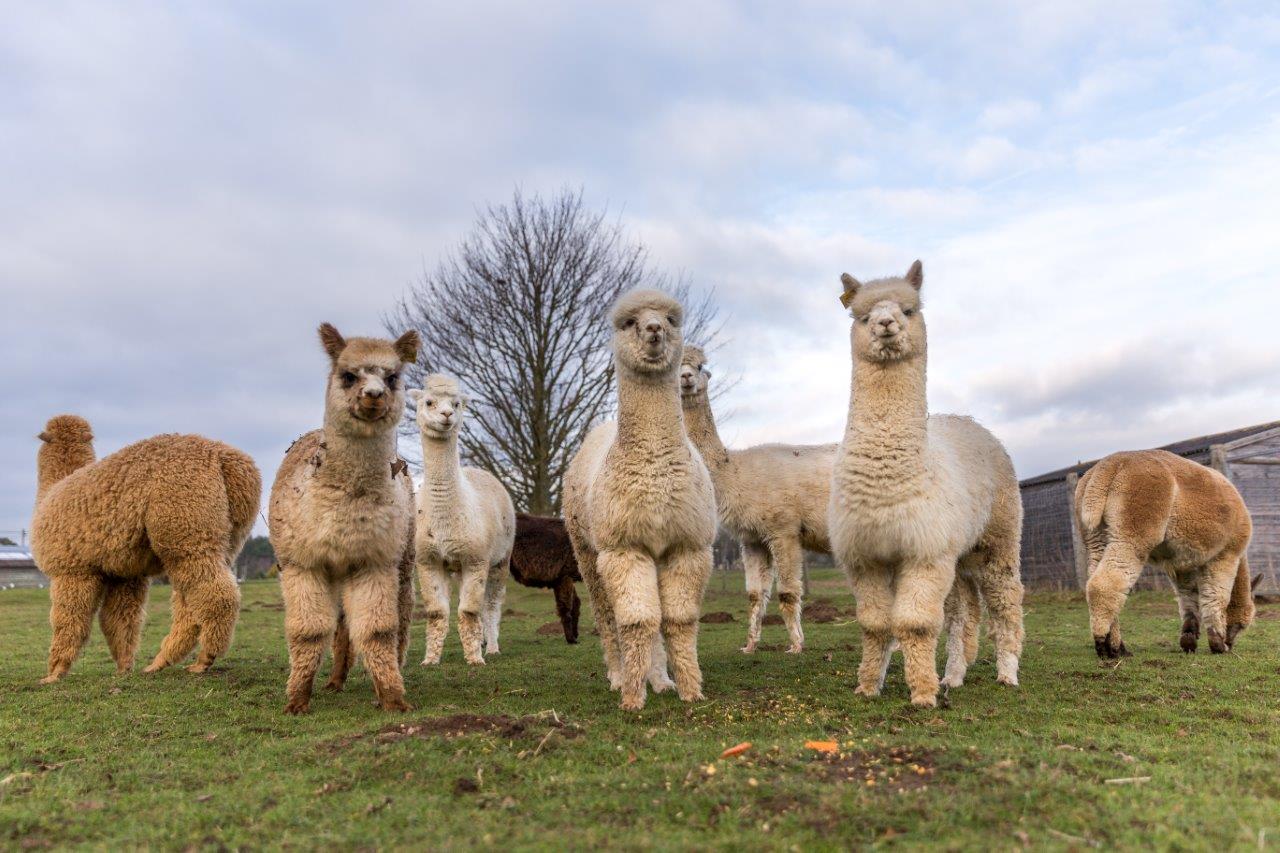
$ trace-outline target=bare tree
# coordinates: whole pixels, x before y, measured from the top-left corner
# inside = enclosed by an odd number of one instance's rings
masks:
[[[685,339],[702,344],[715,335],[716,311],[710,293],[695,297],[686,279],[668,277],[650,267],[645,247],[628,238],[619,224],[585,207],[581,193],[566,190],[549,199],[515,193],[510,202],[481,210],[469,236],[432,272],[425,272],[383,321],[388,330],[418,329],[423,341],[419,362],[409,370],[408,381],[419,388],[425,374],[438,371],[456,375],[473,399],[460,443],[468,461],[493,473],[508,487],[518,508],[537,514],[559,513],[563,472],[588,430],[615,406],[606,311],[620,293],[636,287],[657,287],[675,295],[686,305]]]

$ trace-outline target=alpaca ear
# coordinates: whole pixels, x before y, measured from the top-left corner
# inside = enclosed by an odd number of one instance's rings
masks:
[[[36,436],[41,442],[49,443],[53,441],[53,436],[47,432],[43,431]]]
[[[420,345],[420,338],[417,330],[409,330],[396,339],[394,346],[398,357],[405,363],[415,363]]]
[[[425,394],[425,392],[421,389],[411,388],[406,390],[406,396],[416,404],[420,403]]]
[[[921,289],[923,281],[922,261],[916,259],[909,269],[905,277],[906,282],[918,291]]]
[[[318,331],[322,345],[332,361],[336,361],[342,351],[346,345],[346,341],[336,328],[332,324],[325,322],[320,325]]]
[[[841,275],[841,280],[844,289],[840,299],[841,303],[846,309],[849,308],[855,295],[862,286],[860,282],[846,272]]]

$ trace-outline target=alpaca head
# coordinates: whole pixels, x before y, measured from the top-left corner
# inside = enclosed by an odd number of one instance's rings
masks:
[[[456,379],[442,374],[432,374],[426,378],[423,389],[412,389],[407,393],[416,404],[416,420],[423,438],[446,439],[457,434],[460,430],[464,412],[468,402]]]
[[[47,423],[44,430],[37,436],[45,445],[67,446],[88,444],[92,442],[93,436],[90,425],[84,418],[74,415],[66,414],[53,417]]]
[[[44,429],[38,436],[41,442],[37,459],[38,484],[37,491],[37,502],[46,490],[59,480],[78,469],[95,462],[95,455],[92,444],[93,436],[89,423],[84,418],[69,414],[55,416],[48,421]]]
[[[706,367],[707,359],[701,348],[687,344],[683,349],[680,373],[680,388],[682,400],[686,405],[692,404],[705,397],[711,373]]]
[[[854,358],[869,362],[883,363],[908,360],[924,355],[926,348],[926,329],[921,310],[920,292],[923,280],[922,264],[917,259],[903,278],[893,277],[874,280],[863,284],[845,272],[841,277],[844,290],[840,301],[849,310],[853,319],[851,335]]]
[[[635,290],[624,294],[616,301],[611,312],[613,329],[612,348],[619,368],[641,376],[660,377],[674,373],[681,355],[683,340],[682,335],[683,309],[678,301],[659,290]]]
[[[404,394],[401,377],[404,366],[416,360],[419,343],[418,332],[410,330],[395,340],[357,337],[345,340],[332,324],[324,323],[319,327],[319,335],[331,362],[326,401],[326,423],[358,437],[369,437],[393,430],[404,412]]]

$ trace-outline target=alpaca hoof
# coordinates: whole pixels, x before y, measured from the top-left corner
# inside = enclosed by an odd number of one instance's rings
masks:
[[[878,697],[881,693],[879,686],[874,686],[858,685],[854,690],[855,694],[871,698]]]
[[[291,700],[286,705],[284,709],[284,714],[295,715],[304,715],[310,713],[309,701],[305,700]]]
[[[1198,636],[1189,632],[1183,632],[1180,637],[1180,646],[1183,651],[1188,654],[1192,654],[1196,652],[1198,645]]]
[[[378,704],[381,710],[388,712],[412,712],[414,707],[402,698],[395,698],[383,701]]]
[[[154,674],[164,669],[169,665],[165,662],[156,660],[143,669],[143,672],[147,674]]]
[[[620,704],[621,710],[628,711],[639,711],[644,708],[645,702],[643,698],[638,699],[623,699]]]
[[[1100,659],[1114,659],[1120,656],[1119,650],[1111,645],[1107,636],[1094,637],[1095,648],[1095,652]]]
[[[52,684],[57,682],[63,677],[59,674],[51,674],[39,680],[39,684],[44,685]]]
[[[198,674],[205,673],[210,670],[212,663],[207,663],[198,662],[190,665],[185,668],[189,673]]]
[[[421,661],[420,666],[426,667],[438,665],[439,663],[439,658],[433,660],[428,658]]]
[[[946,675],[940,681],[940,686],[944,688],[962,687],[964,683],[964,676],[954,676]]]
[[[483,657],[477,657],[475,658],[468,658],[466,661],[467,664],[473,666],[481,666],[485,665],[486,661]]]
[[[803,644],[792,644],[786,651],[787,654],[801,654],[804,648]]]
[[[496,645],[490,648],[486,648],[485,655],[491,656],[498,655],[501,653],[499,648]]]
[[[1228,648],[1222,635],[1214,630],[1209,630],[1207,633],[1211,653],[1216,654],[1221,654],[1226,652]]]
[[[338,692],[342,692],[344,688],[344,683],[336,682],[331,680],[322,687],[325,691],[337,693]]]
[[[1132,653],[1128,650],[1123,641],[1119,645],[1119,646],[1115,651],[1116,657],[1131,657]]]
[[[680,699],[685,702],[695,702],[705,700],[705,696],[701,690],[701,688],[690,692],[678,694]]]
[[[937,700],[936,695],[921,695],[912,697],[911,702],[912,706],[922,708],[933,708],[937,707]]]
[[[650,680],[649,683],[651,688],[655,694],[663,693],[674,689],[676,686],[674,682],[668,678]]]
[[[1019,686],[1018,677],[1015,675],[1002,674],[997,676],[997,683],[1008,686],[1015,687]]]
[[[745,654],[751,654],[755,653],[756,649],[756,642],[749,642],[741,648],[740,651]]]

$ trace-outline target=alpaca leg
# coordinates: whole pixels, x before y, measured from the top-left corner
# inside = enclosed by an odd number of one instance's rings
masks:
[[[762,544],[742,542],[742,549],[745,580],[749,607],[747,641],[741,651],[748,654],[754,653],[760,638],[763,621],[772,585],[770,558],[768,550]]]
[[[446,635],[450,605],[449,596],[450,590],[449,577],[442,564],[435,562],[418,564],[420,589],[426,608],[426,648],[422,666],[435,665],[440,662]]]
[[[965,640],[974,591],[964,575],[957,575],[951,591],[947,597],[944,608],[944,621],[947,637],[946,647],[947,653],[945,672],[940,684],[945,687],[959,687],[963,685],[969,662]]]
[[[945,599],[954,583],[956,559],[944,558],[933,562],[904,565],[898,573],[891,620],[893,634],[903,649],[905,675],[913,706],[936,707],[939,682],[936,667],[937,641],[944,622]]]
[[[662,614],[661,629],[670,655],[677,694],[685,701],[703,700],[702,677],[697,651],[698,619],[704,594],[713,568],[713,554],[710,548],[705,549],[679,551],[670,555],[658,575],[658,591]]]
[[[194,649],[198,641],[200,627],[180,588],[171,584],[171,627],[154,659],[143,671],[147,673],[153,673],[180,662]]]
[[[1185,653],[1196,653],[1200,630],[1200,598],[1197,572],[1186,572],[1177,574],[1172,577],[1179,606],[1183,619],[1180,632],[1180,646]]]
[[[570,644],[576,644],[578,640],[578,618],[580,603],[572,577],[561,577],[557,584],[554,592],[558,619],[561,623],[566,642]]]
[[[790,642],[788,653],[797,654],[803,651],[804,637],[802,626],[803,592],[803,553],[798,540],[790,538],[777,538],[770,543],[771,562],[778,579],[778,592],[779,606],[789,634]]]
[[[220,555],[215,558],[181,562],[168,572],[175,585],[183,588],[183,597],[193,617],[200,627],[199,642],[200,648],[196,661],[187,667],[188,672],[202,673],[208,670],[216,659],[225,654],[231,643],[240,607],[240,591],[233,574]]]
[[[99,622],[118,671],[122,674],[132,669],[140,642],[150,579],[144,577],[109,581],[106,585],[105,597],[99,613]]]
[[[1199,572],[1200,614],[1212,654],[1225,653],[1228,649],[1227,640],[1227,610],[1230,603],[1239,563],[1239,554],[1231,553],[1216,558],[1205,565]]]
[[[1226,646],[1231,649],[1239,633],[1253,623],[1256,613],[1253,597],[1254,586],[1263,578],[1261,574],[1251,579],[1246,553],[1239,556],[1237,572],[1226,614],[1227,624]]]
[[[1090,626],[1098,656],[1104,658],[1116,658],[1122,654],[1120,646],[1114,644],[1111,633],[1130,590],[1142,571],[1143,561],[1131,544],[1117,540],[1109,543],[1106,547],[1096,569],[1090,577],[1086,586],[1086,597],[1090,612]]]
[[[990,621],[989,633],[996,653],[997,682],[1017,687],[1020,659],[1024,640],[1023,611],[1024,591],[1020,576],[1018,557],[1016,551],[1012,556],[993,554],[977,576]]]
[[[877,567],[858,565],[848,570],[856,600],[856,616],[862,631],[862,656],[858,673],[858,683],[855,693],[871,697],[880,695],[892,651],[891,622],[893,598],[892,577],[890,573]]]
[[[345,613],[339,609],[332,645],[333,655],[333,661],[330,677],[323,689],[334,692],[341,692],[344,687],[352,665],[354,657],[350,639],[350,630],[346,620]]]
[[[603,551],[598,556],[596,568],[612,608],[621,660],[621,707],[625,710],[640,710],[644,706],[646,695],[646,677],[653,660],[653,642],[662,618],[656,566],[647,555],[634,551]]]
[[[612,603],[603,580],[598,572],[598,555],[584,548],[578,548],[575,542],[574,552],[576,561],[590,597],[595,624],[600,637],[607,678],[612,690],[620,690],[622,683],[621,655]]]
[[[971,577],[966,577],[965,581],[970,589],[967,597],[968,607],[963,634],[964,652],[966,664],[971,665],[976,661],[979,651],[980,628],[982,619],[982,604],[977,585]]]
[[[646,678],[649,685],[655,694],[662,693],[675,688],[675,683],[669,675],[668,666],[668,657],[663,636],[660,632],[654,636],[652,647],[652,654],[650,668]]]
[[[485,661],[483,655],[483,634],[482,617],[485,606],[485,590],[488,568],[481,562],[463,566],[460,575],[459,587],[458,630],[466,662],[473,665],[483,665]]]
[[[399,578],[396,569],[376,568],[358,572],[348,580],[342,591],[342,608],[348,619],[353,647],[361,656],[373,682],[379,706],[386,711],[409,711],[413,708],[405,701],[403,679],[399,664],[398,634],[399,630]]]
[[[49,652],[47,674],[40,683],[45,684],[54,683],[65,675],[87,641],[90,633],[94,614],[101,604],[104,593],[104,583],[99,575],[85,576],[53,577],[50,586],[51,607],[50,618],[53,634]]]
[[[402,669],[406,665],[410,639],[412,618],[415,603],[413,585],[414,565],[415,567],[413,542],[409,543],[398,567],[398,614],[399,620],[397,642],[399,662]]]
[[[287,702],[284,713],[301,714],[308,712],[315,674],[318,669],[325,649],[334,633],[337,622],[338,607],[334,592],[327,579],[320,574],[283,565],[280,576],[285,606],[285,630],[290,662],[290,673],[286,688]]]
[[[506,579],[509,572],[508,563],[505,561],[490,567],[484,590],[484,653],[493,655],[500,654],[499,639],[499,630],[506,590]]]

